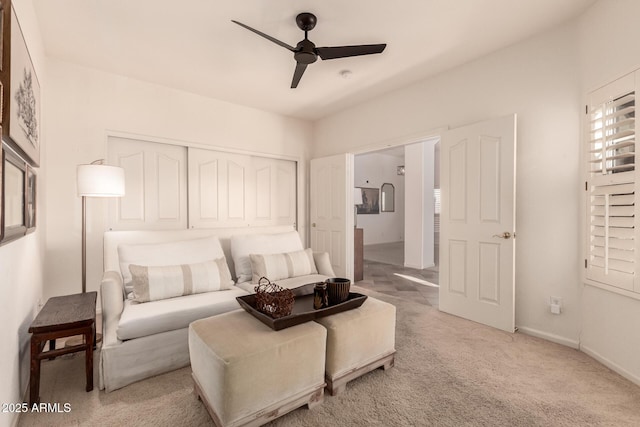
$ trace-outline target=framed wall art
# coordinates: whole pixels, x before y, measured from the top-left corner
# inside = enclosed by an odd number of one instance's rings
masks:
[[[39,166],[40,160],[40,87],[30,55],[14,10],[11,7],[9,31],[4,31],[3,44],[3,62],[6,66],[5,56],[9,55],[9,70],[3,70],[4,80],[4,96],[9,99],[2,100],[5,107],[3,114],[3,139],[9,143],[16,151],[34,166]],[[6,40],[8,32],[10,41],[8,53]],[[8,15],[7,10],[4,15]]]
[[[360,188],[362,192],[362,199],[363,203],[357,205],[357,214],[379,214],[379,191],[381,191],[377,188]]]
[[[26,217],[26,197],[27,175],[27,163],[4,144],[2,147],[2,190],[1,194],[2,204],[2,217],[0,221],[2,228],[2,237],[1,244],[17,239],[25,235],[27,230]]]
[[[26,165],[25,199],[25,218],[26,234],[35,231],[36,225],[36,180],[37,176],[32,166]]]

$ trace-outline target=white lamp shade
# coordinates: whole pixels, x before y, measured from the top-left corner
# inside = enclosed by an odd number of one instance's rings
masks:
[[[119,167],[95,164],[89,165],[79,165],[77,168],[77,190],[78,196],[93,197],[121,197],[125,195],[125,178],[124,169]]]
[[[359,188],[354,188],[353,197],[354,195],[354,205],[359,205],[363,204],[362,194],[362,190]]]

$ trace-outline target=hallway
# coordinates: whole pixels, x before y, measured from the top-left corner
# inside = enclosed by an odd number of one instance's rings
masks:
[[[397,275],[398,274],[409,276],[435,284],[437,284],[438,274],[436,270],[432,269],[417,270],[400,266],[365,260],[364,263],[364,280],[355,283],[355,285],[382,293],[399,297],[435,307],[438,308],[439,288],[437,287],[421,284],[404,278]]]

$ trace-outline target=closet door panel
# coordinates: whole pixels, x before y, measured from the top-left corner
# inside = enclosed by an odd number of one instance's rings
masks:
[[[295,162],[278,160],[275,170],[275,179],[277,191],[274,195],[276,225],[284,225],[296,223],[297,213],[296,195],[297,191],[297,168]]]
[[[226,206],[227,204],[226,216],[229,221],[246,221],[250,219],[247,217],[246,204],[247,186],[246,177],[249,166],[244,159],[232,158],[227,161],[227,173],[226,186],[223,190],[226,195]]]
[[[189,166],[189,223],[192,228],[263,226],[295,224],[296,218],[296,162],[195,148],[189,148],[188,156]]]
[[[144,188],[144,177],[145,171],[144,154],[143,150],[129,155],[118,156],[118,164],[125,169],[126,196],[117,200],[117,221],[122,223],[127,222],[144,222],[145,217]]]
[[[155,170],[156,176],[156,185],[155,192],[157,195],[157,221],[163,221],[176,222],[180,220],[181,208],[181,197],[182,193],[180,185],[185,179],[180,179],[181,165],[178,159],[170,157],[164,154],[158,154],[156,157],[156,166]]]
[[[109,201],[109,228],[115,230],[170,229],[187,228],[187,163],[185,147],[120,137],[108,137],[108,163],[122,167],[125,171],[125,197],[115,199]]]

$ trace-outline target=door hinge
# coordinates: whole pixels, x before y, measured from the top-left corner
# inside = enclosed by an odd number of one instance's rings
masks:
[[[588,191],[588,183],[589,182],[585,181],[585,191]]]
[[[585,105],[585,114],[588,114],[588,105]]]
[[[587,260],[588,259],[584,259],[584,268],[587,268],[588,267]]]

